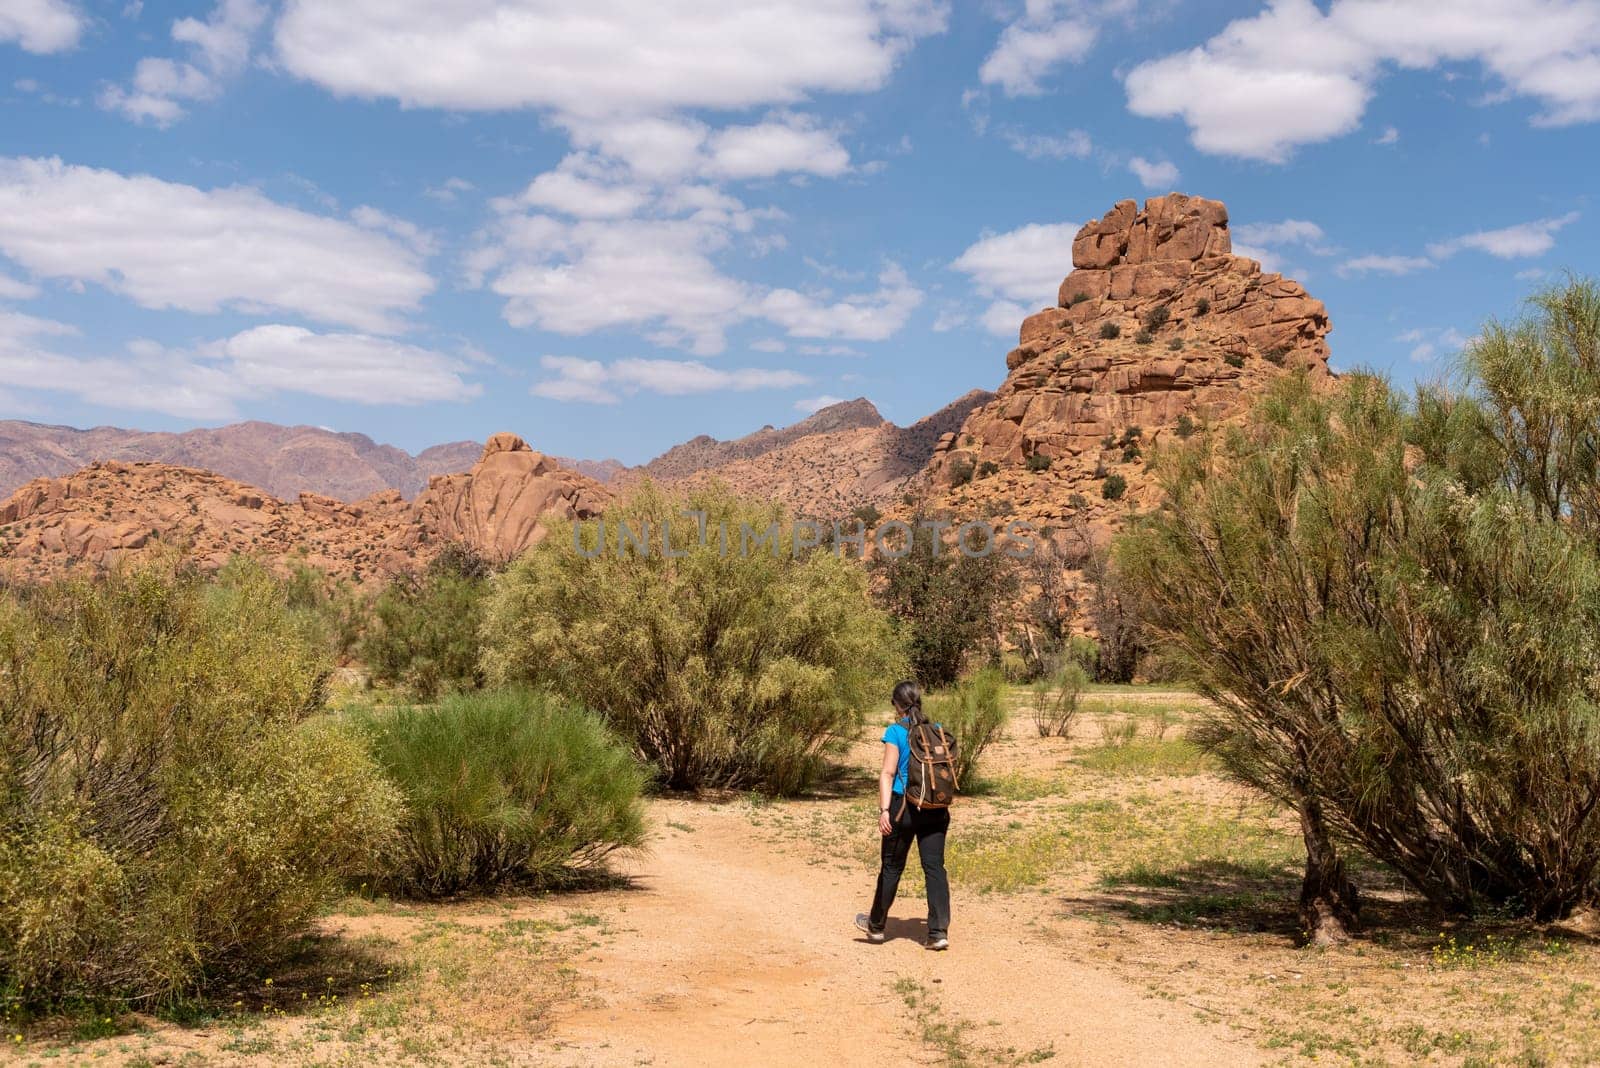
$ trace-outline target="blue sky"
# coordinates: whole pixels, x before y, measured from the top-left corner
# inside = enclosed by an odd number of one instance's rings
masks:
[[[164,3],[117,0],[7,0],[0,16],[0,417],[171,430],[255,418],[360,431],[410,449],[512,428],[547,452],[639,462],[699,432],[725,438],[793,421],[827,399],[866,395],[892,420],[909,423],[972,388],[998,386],[1021,316],[1053,302],[1076,228],[1120,200],[1179,190],[1228,202],[1238,250],[1300,280],[1330,308],[1334,367],[1375,366],[1402,383],[1439,374],[1486,317],[1514,315],[1529,290],[1565,271],[1598,274],[1593,170],[1600,146],[1600,0],[1281,0],[1277,3],[1102,0],[948,3],[937,0],[307,0]]]

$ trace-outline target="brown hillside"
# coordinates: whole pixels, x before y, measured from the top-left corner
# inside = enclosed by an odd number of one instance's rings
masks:
[[[717,478],[742,495],[781,501],[797,514],[825,518],[842,518],[861,505],[882,507],[893,502],[926,467],[940,439],[958,428],[972,411],[992,398],[992,394],[975,390],[910,426],[902,428],[880,418],[876,425],[858,425],[792,436],[783,444],[750,457],[732,460],[673,480],[681,486],[695,486]],[[857,412],[876,411],[867,401],[846,402]],[[848,424],[851,415],[837,421]]]
[[[366,582],[423,566],[448,542],[461,542],[495,559],[512,557],[544,536],[546,520],[554,516],[586,518],[597,513],[610,496],[600,483],[561,468],[512,434],[495,435],[469,473],[436,477],[412,504],[391,489],[351,504],[307,492],[289,503],[247,484],[202,470],[156,463],[97,462],[67,476],[33,480],[0,505],[0,574],[12,581],[33,581],[77,569],[106,567],[122,557],[166,545],[182,547],[203,567],[218,567],[234,554],[249,553],[280,564],[296,558],[340,577]]]
[[[750,460],[814,435],[826,435],[843,431],[878,428],[888,423],[871,403],[863,397],[822,408],[802,421],[780,429],[768,426],[743,437],[723,442],[704,434],[673,447],[652,461],[630,471],[633,477],[646,476],[660,482],[671,482],[708,472],[740,460]]]
[[[1007,356],[1008,377],[995,395],[938,444],[924,486],[933,504],[963,514],[1026,518],[1041,527],[1083,521],[1102,530],[1135,508],[1153,505],[1156,491],[1144,463],[1152,447],[1177,432],[1182,419],[1197,425],[1225,420],[1244,412],[1270,379],[1297,369],[1328,380],[1327,311],[1296,282],[1264,271],[1256,261],[1231,254],[1227,208],[1220,202],[1175,194],[1147,199],[1143,209],[1127,200],[1081,230],[1073,243],[1073,271],[1060,286],[1059,303],[1024,320],[1018,347]],[[1107,500],[1102,492],[1112,474],[1126,479],[1127,492],[1121,501]]]

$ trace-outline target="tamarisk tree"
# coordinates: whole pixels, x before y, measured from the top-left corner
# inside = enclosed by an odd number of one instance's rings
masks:
[[[1308,856],[1300,903],[1305,934],[1318,942],[1343,938],[1359,925],[1359,898],[1344,869],[1341,850],[1352,845],[1388,864],[1444,911],[1466,913],[1486,902],[1548,920],[1600,898],[1600,452],[1600,296],[1591,282],[1573,282],[1537,297],[1531,317],[1510,327],[1491,324],[1465,354],[1463,389],[1425,389],[1408,405],[1377,378],[1355,374],[1321,395],[1304,379],[1280,382],[1245,425],[1196,436],[1159,460],[1168,501],[1120,541],[1118,565],[1143,596],[1150,628],[1171,646],[1216,708],[1198,736],[1232,774],[1297,810]]]

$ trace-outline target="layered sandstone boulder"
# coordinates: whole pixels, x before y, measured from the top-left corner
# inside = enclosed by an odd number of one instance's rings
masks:
[[[478,462],[466,474],[435,476],[412,504],[412,525],[405,543],[409,546],[460,542],[495,560],[511,560],[545,536],[548,519],[555,517],[583,519],[599,515],[611,494],[597,481],[559,466],[554,459],[534,450],[516,434],[498,433],[490,437]]]
[[[1328,381],[1327,310],[1295,281],[1262,270],[1258,261],[1232,254],[1227,209],[1221,202],[1173,193],[1144,202],[1124,201],[1080,231],[1072,245],[1073,270],[1060,286],[1058,304],[1030,316],[1021,325],[1018,347],[1007,356],[1008,377],[993,399],[940,442],[928,474],[928,487],[942,507],[1021,517],[1049,526],[1076,519],[1107,520],[1155,499],[1144,461],[1153,445],[1182,427],[1218,422],[1241,414],[1276,376],[1297,371]],[[1127,484],[1120,499],[1107,499],[1105,483],[1115,475]]]

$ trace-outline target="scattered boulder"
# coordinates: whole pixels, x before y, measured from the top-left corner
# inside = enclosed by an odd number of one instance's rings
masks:
[[[413,524],[407,546],[453,542],[465,543],[491,559],[510,560],[543,538],[546,529],[544,520],[552,516],[582,519],[598,515],[612,494],[595,480],[559,467],[553,459],[533,449],[520,437],[511,433],[497,433],[489,438],[479,462],[466,474],[434,477],[412,505]]]

